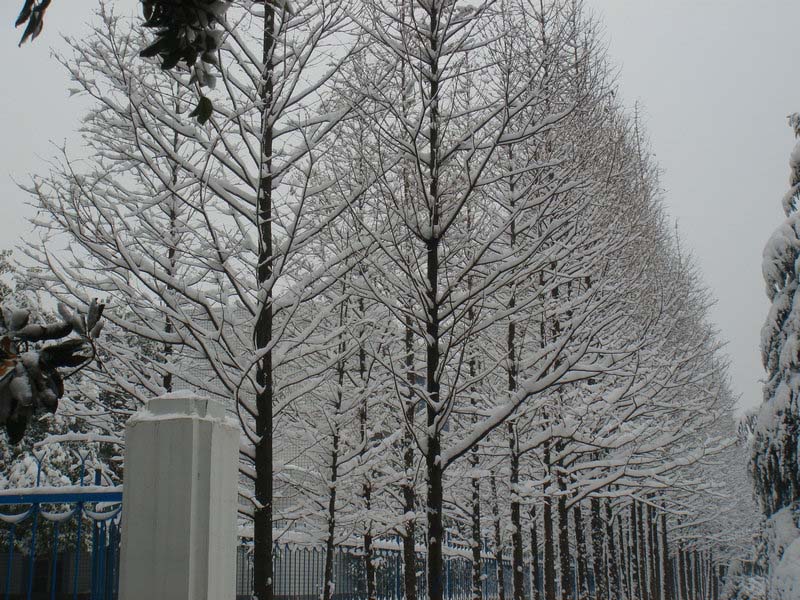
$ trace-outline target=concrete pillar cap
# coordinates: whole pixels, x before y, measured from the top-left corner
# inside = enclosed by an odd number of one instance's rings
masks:
[[[225,418],[226,412],[224,405],[215,400],[199,396],[188,391],[177,391],[152,398],[147,402],[146,409],[152,416],[162,417],[170,415],[195,417],[221,420]]]

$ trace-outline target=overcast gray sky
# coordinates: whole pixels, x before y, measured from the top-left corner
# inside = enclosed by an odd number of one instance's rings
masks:
[[[800,109],[800,34],[800,1],[785,0],[586,0],[602,21],[611,59],[618,68],[623,97],[630,106],[639,101],[663,176],[666,204],[671,217],[677,221],[685,248],[692,252],[717,303],[711,315],[728,343],[734,387],[744,407],[760,403],[759,331],[767,310],[760,270],[761,252],[766,239],[781,220],[780,200],[788,186],[788,156],[794,142],[785,116]],[[11,28],[22,0],[0,1],[0,48],[5,69],[0,105],[0,191],[5,209],[0,224],[0,247],[11,247],[28,230],[24,220],[31,212],[22,205],[24,198],[11,180],[38,170],[65,140],[77,145],[73,132],[81,113],[80,101],[68,98],[68,81],[50,55],[50,47],[60,50],[59,31],[79,36],[96,0],[53,0],[44,34],[33,44],[17,50],[18,32]],[[134,7],[134,0],[117,0],[117,6]]]

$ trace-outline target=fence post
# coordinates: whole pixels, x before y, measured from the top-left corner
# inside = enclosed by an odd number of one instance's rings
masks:
[[[228,419],[223,404],[183,392],[177,392],[153,399],[127,422],[125,436],[126,440],[123,503],[120,593],[120,600],[233,600],[235,596],[235,579],[239,428]]]

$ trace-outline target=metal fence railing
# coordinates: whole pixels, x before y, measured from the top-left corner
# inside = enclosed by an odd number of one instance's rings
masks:
[[[274,591],[276,600],[316,600],[321,597],[324,581],[325,549],[320,547],[289,544],[280,544],[274,548]],[[363,600],[367,597],[365,559],[360,548],[344,545],[336,548],[333,560],[333,600]],[[378,600],[401,600],[405,597],[402,550],[397,542],[384,540],[374,552],[373,563],[376,567],[376,586]],[[467,600],[471,599],[472,573],[472,560],[464,554],[463,548],[445,547],[444,591],[446,600]],[[249,599],[252,589],[252,548],[246,544],[238,548],[237,565],[237,599],[242,600]],[[486,555],[482,561],[482,591],[484,600],[496,600],[499,596],[497,564],[494,557]],[[417,596],[419,600],[426,600],[426,582],[425,553],[417,552]],[[507,591],[511,589],[512,570],[510,561],[503,560],[504,581]],[[524,573],[527,595],[530,591],[530,573],[527,567]]]
[[[40,485],[43,454],[34,455],[37,465],[35,487],[0,490],[0,600],[118,600],[118,591],[122,509],[122,486],[102,485],[99,473],[95,473],[94,485],[87,485],[86,454],[81,453],[79,482],[73,486],[49,487]],[[319,600],[323,588],[325,556],[324,547],[299,543],[276,544],[273,564],[275,600]],[[333,600],[366,600],[365,556],[357,545],[342,544],[333,551]],[[376,568],[377,600],[401,600],[405,597],[402,552],[400,539],[375,539],[373,562]],[[446,600],[469,600],[471,596],[472,574],[471,550],[446,544],[445,549],[444,591]],[[244,542],[237,548],[236,573],[236,600],[251,600],[253,588],[253,546]],[[499,594],[497,562],[493,555],[484,551],[481,568],[483,600],[498,600]],[[420,546],[416,555],[417,599],[426,600],[426,557]],[[511,589],[512,568],[509,561],[503,561],[503,577],[507,590]],[[526,593],[530,588],[530,572],[525,568]]]

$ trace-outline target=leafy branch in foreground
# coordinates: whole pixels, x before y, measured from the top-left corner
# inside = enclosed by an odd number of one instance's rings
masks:
[[[201,87],[214,87],[215,77],[209,70],[209,65],[218,66],[217,53],[223,32],[215,27],[230,5],[230,0],[141,0],[145,21],[144,26],[155,30],[156,40],[139,54],[143,57],[160,57],[162,70],[170,70],[182,62],[192,71],[191,79]],[[210,117],[213,109],[211,101],[205,96],[201,95],[198,105],[189,116],[197,118],[199,123],[204,124]]]
[[[41,32],[43,28],[44,18],[45,13],[52,0],[41,0],[37,3],[36,0],[25,0],[20,13],[15,23],[15,28],[27,23],[27,25],[19,44],[20,46],[25,43],[28,39],[34,40]]]
[[[0,426],[4,427],[12,444],[18,443],[24,436],[30,418],[40,411],[56,412],[58,401],[64,394],[64,381],[79,371],[94,359],[96,352],[94,341],[100,334],[103,324],[101,320],[104,305],[92,300],[86,315],[75,314],[63,304],[59,304],[60,322],[41,324],[30,323],[30,312],[26,310],[15,310],[4,308],[0,316]],[[50,340],[63,340],[59,342],[40,346],[36,345]],[[72,369],[63,375],[58,369]],[[65,339],[73,333],[78,336]]]
[[[210,71],[210,65],[217,66],[217,51],[220,46],[222,32],[217,26],[230,5],[232,0],[141,0],[145,26],[155,30],[155,40],[139,53],[143,58],[160,57],[162,70],[170,70],[182,63],[192,72],[191,80],[201,87],[214,87],[215,77]],[[19,43],[20,47],[28,40],[35,40],[43,29],[45,14],[52,0],[25,0],[15,24],[16,28],[27,24]],[[210,117],[214,108],[210,99],[201,95],[198,104],[190,115],[197,118],[199,123],[204,124]]]

